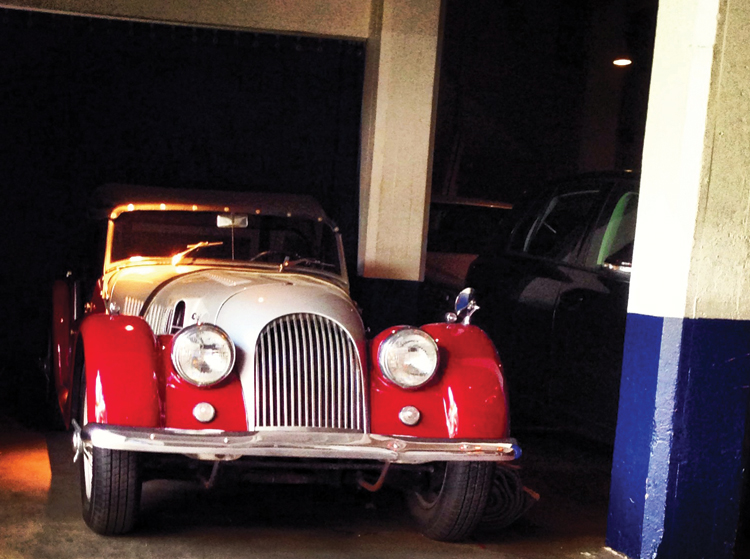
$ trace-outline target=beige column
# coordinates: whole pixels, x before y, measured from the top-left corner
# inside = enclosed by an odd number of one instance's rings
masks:
[[[720,3],[716,41],[718,48],[714,49],[700,180],[701,187],[697,203],[695,230],[690,272],[688,276],[685,316],[693,318],[722,318],[734,320],[750,320],[750,5],[746,2],[733,0]]]
[[[425,235],[431,179],[433,136],[439,61],[439,39],[441,16],[441,0],[373,0],[370,34],[367,44],[362,130],[360,235],[358,270],[365,277],[418,281],[424,276]]]
[[[660,4],[646,131],[633,271],[628,312],[654,316],[750,320],[750,272],[750,63],[750,5],[736,0],[662,0]]]

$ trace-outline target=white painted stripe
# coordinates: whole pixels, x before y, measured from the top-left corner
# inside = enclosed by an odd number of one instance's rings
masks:
[[[629,305],[628,312],[661,317],[684,317],[688,296],[688,283],[703,174],[705,136],[713,54],[719,8],[719,0],[660,0],[652,77],[645,137],[638,219]]]

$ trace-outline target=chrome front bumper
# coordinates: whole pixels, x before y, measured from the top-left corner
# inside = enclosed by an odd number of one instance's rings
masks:
[[[514,439],[485,441],[402,438],[370,434],[308,430],[261,430],[253,432],[230,432],[140,428],[100,424],[88,424],[82,429],[74,423],[73,445],[77,456],[95,447],[107,449],[158,453],[181,454],[208,460],[232,460],[243,456],[377,460],[390,463],[417,464],[438,461],[511,461],[521,456],[521,450]]]

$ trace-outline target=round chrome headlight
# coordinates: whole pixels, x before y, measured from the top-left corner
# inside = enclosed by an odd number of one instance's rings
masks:
[[[438,348],[434,339],[422,330],[411,328],[396,331],[381,344],[378,354],[379,365],[385,376],[394,383],[403,388],[416,388],[428,382],[434,376],[438,363]]]
[[[171,355],[173,364],[181,378],[194,385],[203,387],[215,384],[227,377],[233,368],[235,359],[235,347],[228,335],[219,327],[209,324],[195,324],[182,329],[174,336]]]

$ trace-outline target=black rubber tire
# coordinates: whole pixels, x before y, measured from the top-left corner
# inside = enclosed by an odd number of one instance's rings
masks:
[[[424,486],[407,493],[407,501],[411,512],[424,535],[435,540],[449,542],[461,541],[473,533],[483,515],[491,489],[494,470],[494,464],[490,462],[447,462],[434,464],[434,472],[426,477]]]
[[[478,525],[478,530],[489,532],[497,532],[509,526],[529,510],[536,500],[525,488],[518,470],[498,464],[495,469],[490,494],[484,514]]]
[[[86,494],[83,472],[81,472],[83,516],[85,522],[94,532],[105,535],[115,535],[127,533],[132,530],[136,523],[140,504],[141,485],[137,458],[137,454],[132,452],[93,448],[93,467],[90,499]],[[84,460],[81,458],[81,471],[84,467]]]
[[[79,466],[82,506],[84,522],[95,532],[104,535],[119,535],[131,531],[136,524],[139,510],[142,485],[141,481],[138,454],[133,452],[105,449],[93,447],[89,458],[84,455],[79,458]],[[85,408],[85,370],[80,381],[81,396],[78,402],[82,402],[80,417],[81,427],[87,423]],[[90,467],[90,486],[87,482],[86,467]]]

